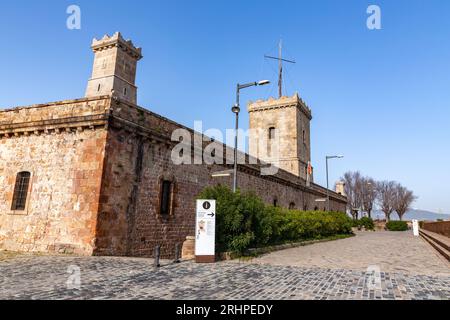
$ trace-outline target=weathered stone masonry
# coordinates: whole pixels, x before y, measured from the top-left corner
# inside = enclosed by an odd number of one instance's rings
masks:
[[[81,101],[70,101],[26,108],[0,111],[0,248],[9,250],[26,251],[49,251],[82,253],[89,254],[93,253],[95,233],[107,130],[105,128],[106,120],[105,113],[108,108],[108,100],[94,99]],[[31,175],[26,211],[11,211],[11,206],[16,176],[20,171],[29,171]]]
[[[89,85],[90,92],[87,98],[5,110],[0,111],[0,249],[20,251],[73,253],[87,255],[107,255],[152,256],[155,245],[161,245],[163,258],[173,256],[175,244],[183,242],[187,236],[194,234],[195,214],[195,198],[207,186],[219,184],[231,186],[231,177],[212,178],[211,173],[232,168],[228,165],[174,165],[170,158],[172,149],[178,143],[170,140],[175,129],[184,128],[194,135],[193,131],[134,104],[135,95],[127,96],[130,91],[119,86],[122,93],[98,96],[92,96],[92,80]],[[262,176],[260,171],[261,165],[239,165],[239,186],[245,190],[252,190],[268,203],[276,201],[279,206],[311,210],[324,208],[325,204],[314,200],[325,197],[325,189],[313,183],[307,188],[304,177],[281,170],[275,176]],[[29,172],[31,176],[25,210],[11,211],[16,179],[19,172]],[[170,206],[168,215],[160,213],[163,181],[170,182]],[[346,197],[331,192],[331,208],[336,211],[345,211]],[[119,33],[111,43],[111,38],[104,38],[109,48],[114,47],[114,41],[130,50],[131,42],[124,42]],[[114,55],[101,51],[107,62],[97,59],[96,63],[107,70],[115,70],[108,65]],[[135,65],[123,69],[135,76]],[[139,56],[136,50],[131,50],[133,64]],[[192,151],[202,153],[204,147],[212,142],[206,138],[202,149]],[[99,78],[98,83],[115,86]],[[100,42],[95,40],[95,50],[99,50]],[[303,164],[310,156],[301,159]]]
[[[176,142],[171,141],[172,131],[182,126],[127,102],[107,97],[99,97],[10,110],[0,111],[0,197],[0,248],[9,250],[73,252],[83,254],[150,256],[155,245],[160,243],[165,257],[173,253],[173,247],[194,232],[195,198],[205,186],[221,183],[231,185],[231,178],[211,179],[211,173],[229,168],[221,165],[174,165],[170,160],[171,150]],[[241,165],[239,173],[239,181],[241,188],[254,191],[268,203],[272,203],[276,196],[279,205],[287,207],[294,202],[299,209],[306,208],[312,210],[317,206],[315,199],[325,196],[324,190],[318,186],[308,189],[300,178],[281,170],[276,176],[261,176],[257,165]],[[26,212],[10,212],[15,176],[22,170],[30,171],[33,175]],[[174,182],[171,214],[167,219],[159,214],[160,185],[163,178]],[[345,198],[332,194],[332,209],[345,210]]]

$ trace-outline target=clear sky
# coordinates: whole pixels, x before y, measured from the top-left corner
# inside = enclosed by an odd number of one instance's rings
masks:
[[[371,0],[261,1],[112,1],[51,0],[29,1],[0,1],[0,30],[2,45],[0,52],[0,107],[8,107],[82,97],[91,71],[93,55],[89,48],[92,38],[119,31],[143,48],[144,58],[139,65],[137,82],[139,87],[138,98],[140,105],[190,127],[198,120],[202,120],[205,128],[233,128],[234,123],[230,108],[234,101],[236,83],[269,78],[275,85],[245,90],[243,101],[276,95],[276,62],[264,61],[264,54],[276,54],[277,41],[284,39],[286,57],[298,60],[296,65],[287,67],[285,94],[293,94],[296,90],[313,109],[312,136],[312,152],[316,183],[325,184],[325,155],[330,154],[344,154],[346,159],[331,162],[330,180],[334,182],[347,170],[358,170],[379,180],[388,179],[397,180],[414,191],[420,197],[413,207],[450,213],[450,1],[395,0],[391,1]],[[73,3],[81,7],[82,18],[81,30],[67,30],[66,25],[66,8]],[[379,5],[382,11],[382,30],[368,30],[366,9],[371,4]],[[248,114],[242,113],[242,127],[248,128]]]

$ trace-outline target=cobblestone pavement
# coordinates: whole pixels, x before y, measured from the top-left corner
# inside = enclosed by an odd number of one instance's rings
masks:
[[[224,262],[212,265],[200,265],[189,262],[178,264],[170,264],[164,263],[162,268],[155,270],[152,266],[152,259],[85,257],[18,256],[0,262],[0,299],[167,299],[225,299],[229,300],[242,299],[421,299],[450,299],[450,277],[439,277],[427,275],[412,275],[397,273],[381,273],[380,283],[374,286],[373,275],[362,271],[339,269],[309,268],[286,266],[262,265],[248,263]],[[77,287],[77,273],[78,269],[80,277],[79,287]]]
[[[346,269],[364,271],[370,266],[378,265],[381,271],[387,272],[450,277],[450,263],[441,256],[427,243],[421,237],[414,237],[412,232],[386,232],[358,232],[356,237],[284,250],[265,255],[252,261],[254,263],[276,265],[285,265],[312,268]]]
[[[153,259],[97,257],[42,256],[22,255],[0,252],[0,299],[187,299],[191,300],[204,299],[360,299],[441,299],[450,300],[450,264],[438,255],[426,242],[407,233],[376,232],[372,233],[358,233],[356,237],[275,252],[246,262],[239,261],[223,262],[211,265],[201,265],[190,262],[174,264],[163,260],[161,269],[153,269]],[[366,270],[370,266],[380,273],[371,273]]]

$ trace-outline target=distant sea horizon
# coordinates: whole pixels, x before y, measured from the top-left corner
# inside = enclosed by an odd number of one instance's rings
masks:
[[[421,221],[436,221],[439,219],[446,220],[444,221],[450,220],[450,214],[438,213],[430,211],[417,209],[413,209],[404,214],[403,220],[411,220],[415,219]],[[385,219],[385,216],[383,212],[379,210],[374,210],[371,215],[373,219]],[[396,212],[391,214],[391,220],[400,220]]]

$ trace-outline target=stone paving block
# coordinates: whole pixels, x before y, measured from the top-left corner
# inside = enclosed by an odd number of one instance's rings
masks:
[[[55,300],[78,299],[156,299],[160,300],[179,299],[201,299],[212,300],[216,299],[243,300],[253,299],[258,300],[327,299],[331,300],[342,299],[435,299],[450,300],[450,277],[393,273],[385,273],[385,277],[381,279],[383,290],[370,290],[365,286],[367,274],[363,271],[311,268],[249,264],[240,264],[225,262],[212,265],[200,265],[189,262],[178,264],[166,264],[161,268],[156,270],[151,267],[151,259],[87,257],[37,257],[27,256],[0,262],[0,299],[50,299]],[[69,289],[66,284],[71,275],[67,272],[70,266],[79,266],[81,283],[79,289]]]

